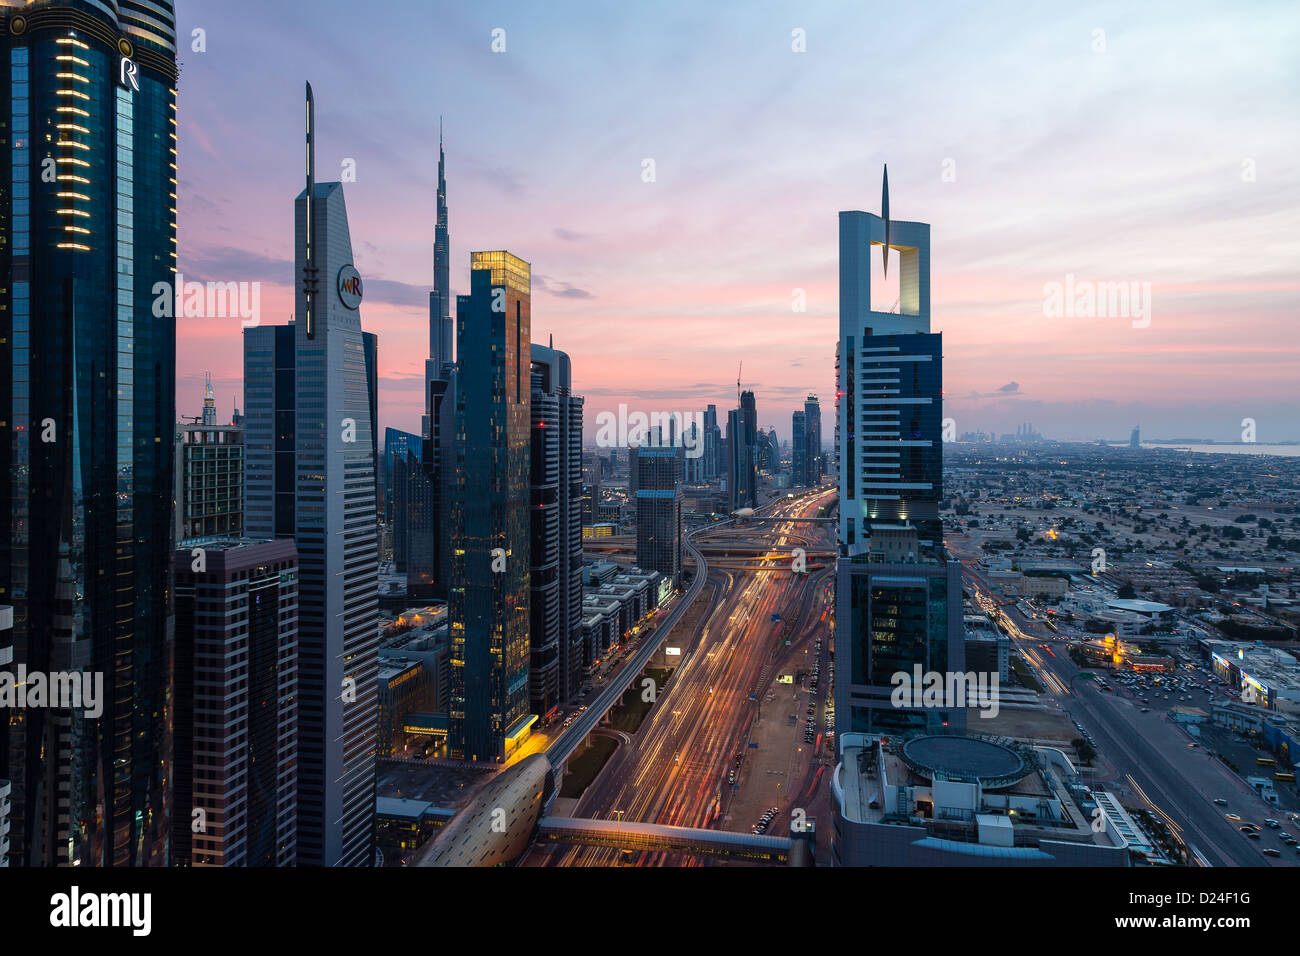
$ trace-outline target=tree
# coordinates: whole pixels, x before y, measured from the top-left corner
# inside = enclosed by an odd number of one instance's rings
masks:
[[[1119,587],[1117,594],[1120,599],[1132,599],[1136,597],[1136,593],[1134,588],[1131,584],[1126,582]]]

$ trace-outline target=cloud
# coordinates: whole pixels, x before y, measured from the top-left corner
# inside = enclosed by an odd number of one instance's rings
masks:
[[[532,277],[533,284],[541,291],[560,298],[577,299],[595,299],[594,294],[586,290],[575,287],[568,283],[553,279],[545,275],[534,273]]]
[[[983,393],[973,392],[965,397],[971,399],[998,398],[1023,397],[1025,395],[1020,390],[1020,386],[1018,382],[1012,381],[1002,386],[993,392],[987,393]]]
[[[553,230],[553,234],[558,238],[567,242],[585,242],[593,237],[589,234],[558,227]]]

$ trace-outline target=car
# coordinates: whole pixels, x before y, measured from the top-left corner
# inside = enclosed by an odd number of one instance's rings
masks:
[[[1225,814],[1226,819],[1233,821],[1241,821],[1242,818],[1238,815],[1234,813]]]
[[[1265,824],[1268,828],[1273,829],[1279,829],[1280,827],[1279,822],[1273,819],[1265,819]]]
[[[1252,831],[1248,833],[1246,835],[1249,839],[1260,840],[1260,835],[1258,832]]]
[[[1217,805],[1222,806],[1227,806],[1227,800],[1223,798],[1216,798],[1213,802]]]
[[[1262,851],[1265,855],[1272,857],[1280,857],[1280,852],[1274,848],[1268,847],[1270,848],[1263,848]]]

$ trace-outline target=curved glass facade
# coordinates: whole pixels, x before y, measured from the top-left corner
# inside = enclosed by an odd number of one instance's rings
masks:
[[[0,561],[0,602],[15,605],[15,662],[47,672],[86,672],[102,680],[103,713],[93,719],[83,710],[27,709],[2,730],[0,776],[14,779],[12,864],[131,865],[166,861],[169,570],[174,420],[175,320],[155,315],[156,285],[170,291],[176,264],[176,71],[171,32],[152,39],[116,22],[111,7],[70,0],[29,5],[1,16],[0,49],[4,70],[0,196],[0,357],[13,381],[0,395],[0,502],[13,544]],[[171,18],[171,3],[148,3],[153,15]]]

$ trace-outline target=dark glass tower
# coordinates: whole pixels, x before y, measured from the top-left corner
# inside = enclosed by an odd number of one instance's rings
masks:
[[[104,712],[93,720],[81,712],[21,708],[0,725],[0,777],[12,780],[11,864],[135,865],[165,862],[170,762],[168,699],[175,341],[173,282],[176,269],[176,65],[173,4],[164,0],[113,3],[40,0],[0,6],[0,405],[0,505],[8,544],[0,550],[0,604],[14,605],[14,665],[47,672],[89,671],[103,675]]]
[[[683,448],[666,444],[640,446],[636,451],[634,466],[637,471],[637,488],[635,494],[637,541],[637,565],[643,569],[658,571],[672,579],[674,589],[680,587],[682,567],[683,474],[684,462]]]
[[[791,485],[797,486],[806,485],[807,467],[806,463],[807,451],[806,413],[801,411],[795,411],[792,416],[792,463]]]
[[[811,487],[817,485],[823,473],[822,464],[823,459],[820,404],[816,394],[807,396],[804,408],[805,430],[804,454],[805,470],[801,483]]]
[[[457,371],[452,380],[455,414],[455,462],[449,502],[451,559],[448,602],[452,644],[449,748],[453,758],[504,761],[526,737],[533,719],[529,714],[530,401],[530,266],[504,250],[471,254],[471,294],[457,297]]]
[[[755,394],[751,391],[744,391],[741,395],[742,425],[748,450],[748,458],[746,464],[748,477],[746,486],[748,493],[747,506],[757,507],[757,464],[759,451]]]
[[[385,431],[385,456],[388,478],[386,493],[387,522],[392,533],[394,562],[397,572],[407,575],[407,592],[413,598],[425,599],[432,596],[434,563],[433,544],[434,513],[436,506],[435,490],[422,459],[428,442],[419,436],[388,427]]]

